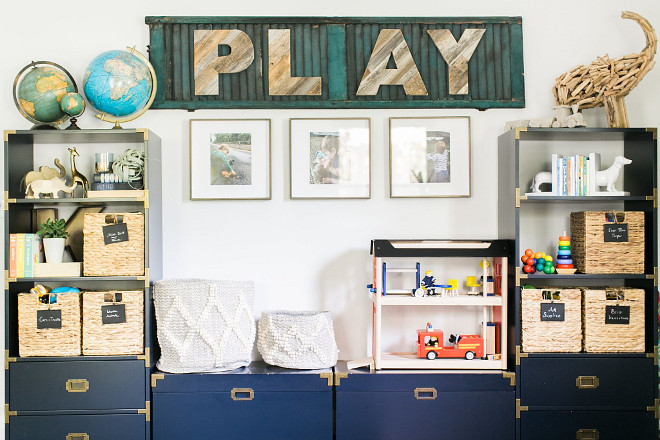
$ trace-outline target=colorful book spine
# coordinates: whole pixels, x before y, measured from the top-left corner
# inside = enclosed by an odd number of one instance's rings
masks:
[[[24,269],[25,265],[24,261],[25,249],[25,233],[17,233],[17,245],[16,260],[17,264],[16,275],[17,278],[22,278],[25,276]]]
[[[23,277],[33,277],[32,251],[32,238],[33,234],[24,234],[24,272]]]
[[[17,234],[10,234],[9,237],[9,278],[16,278],[17,274]]]

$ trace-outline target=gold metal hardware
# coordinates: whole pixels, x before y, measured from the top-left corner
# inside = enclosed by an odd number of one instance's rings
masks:
[[[516,208],[520,208],[520,202],[528,200],[528,197],[520,194],[520,188],[516,188],[515,191],[515,206]]]
[[[437,397],[437,390],[434,388],[416,388],[414,391],[414,396],[416,400],[435,400]],[[430,394],[428,395],[425,394]]]
[[[653,128],[646,128],[647,133],[648,132],[652,132],[652,135],[654,140],[657,139],[657,128],[655,127],[651,127]]]
[[[145,288],[149,288],[150,283],[149,272],[149,268],[145,267],[144,271],[144,275],[140,276],[136,276],[137,280],[144,281],[144,286]]]
[[[516,345],[516,365],[519,366],[521,358],[526,358],[528,357],[528,353],[525,353],[521,351],[521,347],[518,345]]]
[[[10,357],[9,354],[9,350],[5,350],[5,370],[8,370],[9,368],[9,363],[16,362],[17,358],[15,357]]]
[[[660,399],[655,399],[654,404],[654,406],[649,406],[647,407],[647,411],[652,412],[654,412],[654,416],[657,420],[658,419],[660,418]]]
[[[86,392],[89,388],[89,382],[85,379],[69,379],[66,383],[66,388],[67,392],[75,393]]]
[[[516,399],[516,419],[520,419],[521,415],[521,412],[526,411],[528,411],[528,406],[522,406],[521,403],[521,399]]]
[[[8,136],[16,133],[16,130],[5,130],[4,133],[4,142],[7,142],[8,140]]]
[[[348,373],[346,372],[336,372],[334,376],[334,385],[336,386],[340,386],[340,383],[341,379],[347,379],[348,375]]]
[[[15,416],[17,415],[17,411],[10,411],[9,408],[9,404],[6,403],[5,406],[5,423],[7,424],[11,421],[9,420],[10,416]]]
[[[646,196],[646,200],[649,201],[653,200],[653,207],[656,208],[657,208],[657,188],[654,188],[653,191],[653,195],[651,196]]]
[[[515,139],[520,139],[520,134],[521,132],[525,132],[527,131],[527,127],[516,127],[515,130]]]
[[[150,368],[150,349],[149,347],[145,347],[144,354],[142,355],[138,355],[135,357],[139,360],[143,360],[145,365],[145,368]]]
[[[144,207],[145,209],[149,209],[149,199],[148,190],[144,189],[146,190],[143,190],[143,195],[139,197],[137,197],[137,201],[143,202],[144,203]]]
[[[576,386],[580,389],[595,389],[599,387],[599,378],[595,376],[578,376],[576,379]]]
[[[248,401],[253,400],[254,396],[254,391],[250,388],[235,388],[231,390],[231,399],[235,401]],[[248,394],[248,396],[244,397],[240,397],[236,395],[240,393],[241,394]]]
[[[320,373],[319,375],[321,379],[323,379],[327,380],[327,386],[330,387],[333,385],[333,381],[334,379],[333,374],[329,372],[324,372],[326,373]]]
[[[503,371],[502,372],[503,378],[505,379],[509,379],[510,381],[510,386],[515,387],[516,383],[515,372]]]
[[[653,353],[647,353],[646,356],[648,358],[652,358],[654,361],[654,365],[657,366],[658,364],[658,346],[654,346],[654,350]]]
[[[599,431],[596,429],[579,429],[576,433],[576,439],[579,440],[598,440],[599,438]]]
[[[148,129],[144,128],[136,128],[136,132],[144,134],[143,135],[143,140],[146,141],[148,140]]]
[[[85,433],[70,433],[66,436],[66,440],[89,440],[89,435]]]
[[[516,267],[515,269],[516,281],[515,285],[518,287],[522,286],[521,285],[521,280],[524,279],[528,279],[528,274],[522,273],[522,268],[520,267]]]
[[[164,374],[162,373],[155,373],[151,374],[151,387],[154,388],[157,386],[157,380],[163,380],[164,378]]]
[[[144,414],[145,416],[145,420],[146,422],[150,422],[150,416],[151,412],[150,407],[150,401],[145,401],[145,409],[138,409],[137,412],[139,414]]]

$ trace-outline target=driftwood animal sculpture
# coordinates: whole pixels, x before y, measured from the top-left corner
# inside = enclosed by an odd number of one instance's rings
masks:
[[[39,171],[31,171],[26,174],[23,179],[24,184],[26,188],[26,195],[32,195],[31,191],[28,191],[27,188],[32,182],[39,180],[49,180],[53,178],[64,178],[66,173],[64,166],[59,162],[61,161],[57,158],[53,161],[57,169],[52,168],[48,166],[43,166],[39,167]]]
[[[58,198],[58,191],[63,191],[72,195],[76,185],[75,183],[67,187],[65,179],[55,177],[51,179],[43,179],[34,181],[29,184],[26,189],[26,198],[40,198],[41,194],[50,194],[52,198]],[[28,191],[32,193],[32,196],[28,195]]]
[[[657,39],[654,29],[646,19],[635,13],[628,11],[624,11],[621,16],[625,19],[635,20],[641,27],[646,38],[646,47],[639,53],[630,54],[611,60],[607,54],[588,65],[582,65],[574,68],[557,78],[553,91],[556,105],[570,105],[577,104],[580,109],[605,106],[608,127],[628,127],[628,120],[625,107],[624,98],[642,79],[653,67],[655,63],[654,58],[657,47]]]
[[[89,184],[87,178],[83,175],[76,169],[75,162],[75,157],[80,156],[75,147],[69,147],[68,149],[70,153],[70,162],[72,177],[72,183],[74,187],[78,182],[82,187],[82,197],[87,199],[88,195]],[[73,197],[73,192],[71,192],[71,196]]]

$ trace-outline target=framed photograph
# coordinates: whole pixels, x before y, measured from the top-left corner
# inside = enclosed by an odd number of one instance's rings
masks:
[[[220,119],[213,120],[194,119],[190,121],[190,166],[191,200],[222,199],[271,199],[271,126],[270,119],[248,119],[242,120]]]
[[[291,198],[370,198],[370,178],[371,174],[370,149],[370,118],[320,119],[295,119],[290,119],[290,155],[291,177]]]
[[[391,117],[390,122],[390,197],[470,197],[471,186],[470,159],[471,154],[470,137],[470,117],[447,117],[401,118]]]

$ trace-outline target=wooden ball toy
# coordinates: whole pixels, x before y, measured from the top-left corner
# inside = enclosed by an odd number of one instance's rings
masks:
[[[525,251],[525,255],[529,257],[531,257],[535,254],[534,253],[531,249],[526,249]]]

